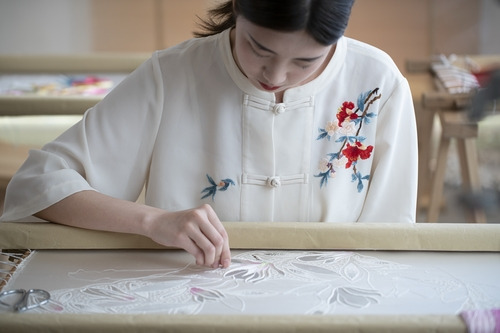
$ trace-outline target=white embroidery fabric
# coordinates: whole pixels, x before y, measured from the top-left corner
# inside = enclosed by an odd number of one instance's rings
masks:
[[[32,312],[85,313],[153,313],[180,314],[435,314],[457,314],[465,310],[500,307],[500,283],[494,276],[500,276],[500,253],[478,253],[364,252],[254,250],[250,251],[233,251],[232,265],[226,269],[210,269],[196,266],[189,255],[181,251],[36,251],[4,289],[23,288],[45,288],[52,294],[50,303]]]

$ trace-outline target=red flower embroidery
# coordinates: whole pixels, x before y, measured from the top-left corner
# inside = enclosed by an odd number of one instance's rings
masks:
[[[363,174],[362,171],[357,170],[357,163],[360,159],[365,160],[369,159],[373,150],[373,146],[366,146],[362,144],[366,138],[360,133],[363,126],[370,124],[371,120],[377,115],[373,112],[368,112],[368,110],[373,103],[381,98],[381,94],[379,94],[379,88],[363,92],[359,95],[356,101],[357,105],[353,102],[345,101],[337,110],[336,116],[337,124],[335,124],[335,120],[328,121],[325,128],[318,128],[319,133],[317,140],[327,139],[329,141],[334,138],[335,143],[342,143],[338,150],[328,154],[319,164],[319,173],[313,176],[320,178],[320,188],[326,186],[328,179],[335,176],[336,169],[344,165],[346,169],[352,168],[352,182],[357,182],[357,189],[360,193],[364,187],[363,182],[368,182],[370,179],[370,174]]]
[[[348,117],[351,121],[358,118],[358,115],[352,110],[356,107],[355,106],[353,102],[349,102],[345,101],[339,109],[336,116],[338,120],[338,126],[342,126],[342,124]]]
[[[373,146],[364,146],[361,142],[357,141],[356,141],[355,145],[352,145],[348,143],[346,148],[341,151],[348,160],[345,167],[350,168],[352,164],[356,162],[360,159],[364,160],[369,158],[373,149]]]

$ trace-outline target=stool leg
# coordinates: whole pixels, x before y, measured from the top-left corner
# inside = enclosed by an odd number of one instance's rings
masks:
[[[457,140],[457,146],[461,169],[461,172],[464,190],[470,193],[477,193],[481,191],[481,186],[479,174],[478,157],[476,143],[476,138],[461,138]],[[472,221],[478,223],[486,223],[486,217],[484,211],[477,207],[472,207]]]
[[[440,139],[438,150],[437,161],[436,166],[432,180],[430,197],[427,220],[429,222],[438,222],[441,204],[443,193],[443,189],[446,169],[447,157],[449,149],[451,139],[442,135]]]
[[[417,119],[419,128],[418,147],[419,151],[418,180],[418,210],[423,209],[427,210],[429,203],[429,199],[430,185],[429,180],[432,174],[432,171],[430,166],[430,162],[433,157],[434,131],[433,132],[435,117],[435,113],[424,109],[423,110],[419,110]]]

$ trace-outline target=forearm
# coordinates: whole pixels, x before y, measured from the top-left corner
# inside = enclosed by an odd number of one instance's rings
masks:
[[[144,235],[149,237],[150,222],[163,213],[160,209],[110,197],[101,193],[94,191],[81,191],[69,196],[55,204],[35,214],[38,217],[50,221],[66,225],[89,229],[139,234]]]

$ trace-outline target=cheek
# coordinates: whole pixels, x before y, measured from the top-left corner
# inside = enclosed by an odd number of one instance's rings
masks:
[[[264,65],[259,60],[253,53],[253,52],[248,46],[244,45],[237,45],[236,52],[239,67],[248,78],[253,77],[259,73]]]
[[[249,77],[253,77],[260,72],[260,70],[262,67],[252,56],[244,53],[240,59],[240,64],[241,68],[246,76]]]
[[[292,70],[288,72],[288,80],[293,84],[297,84],[307,80],[307,79],[311,77],[315,70],[303,69],[299,67],[296,69]]]

